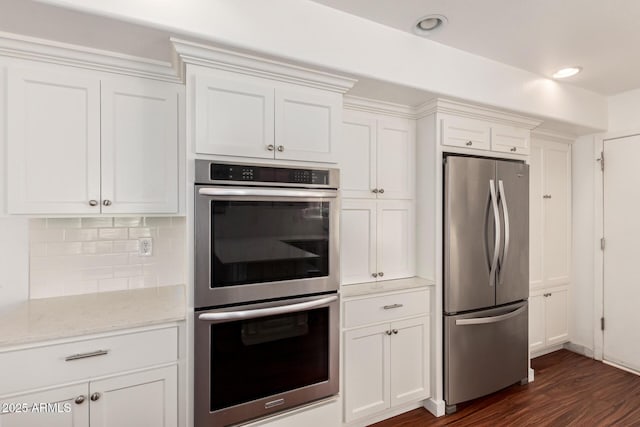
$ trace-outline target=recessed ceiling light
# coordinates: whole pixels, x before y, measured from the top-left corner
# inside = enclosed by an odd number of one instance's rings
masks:
[[[448,21],[446,17],[442,15],[436,14],[432,14],[423,17],[416,21],[416,23],[413,28],[414,33],[423,36],[428,36],[445,25]]]
[[[553,74],[553,78],[557,79],[561,79],[570,77],[575,75],[582,71],[582,67],[577,66],[574,66],[570,67],[562,68]]]

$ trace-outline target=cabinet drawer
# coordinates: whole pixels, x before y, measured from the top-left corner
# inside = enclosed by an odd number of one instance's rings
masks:
[[[526,155],[530,153],[530,131],[526,129],[506,126],[497,126],[493,125],[491,129],[491,149],[495,151]]]
[[[344,319],[344,327],[349,328],[363,325],[389,321],[405,317],[429,314],[429,297],[428,290],[420,290],[403,293],[375,297],[345,302]]]
[[[488,124],[478,120],[458,118],[447,118],[442,120],[442,144],[452,146],[474,149],[486,150],[490,150],[491,146],[490,139],[490,128]]]
[[[0,353],[0,365],[4,370],[0,391],[0,396],[13,392],[80,380],[176,361],[178,356],[177,341],[177,327],[148,331],[131,333],[107,337],[82,340],[66,343]],[[92,354],[97,354],[90,357],[82,357]]]

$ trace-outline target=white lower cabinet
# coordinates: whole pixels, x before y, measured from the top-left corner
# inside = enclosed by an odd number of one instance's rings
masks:
[[[529,301],[529,338],[530,352],[534,352],[543,351],[547,348],[567,342],[569,339],[568,322],[568,288],[562,288],[544,289],[531,294]]]
[[[0,352],[0,363],[8,370],[7,381],[0,384],[0,427],[37,427],[41,426],[80,427],[136,427],[140,426],[177,427],[178,420],[177,328],[170,327],[159,329],[73,341],[12,351]],[[18,377],[23,377],[27,381],[17,381]],[[139,342],[138,346],[132,345],[132,341]]]
[[[429,377],[429,318],[425,308],[419,316],[406,318],[402,316],[411,313],[415,315],[412,307],[407,311],[396,301],[406,299],[423,299],[425,304],[417,304],[424,308],[428,307],[428,293],[424,290],[382,297],[378,296],[345,302],[345,312],[350,311],[350,324],[361,324],[366,321],[375,322],[389,318],[393,310],[399,310],[398,320],[389,321],[346,330],[344,334],[344,421],[348,422],[374,415],[408,402],[416,402],[428,397],[430,388]]]

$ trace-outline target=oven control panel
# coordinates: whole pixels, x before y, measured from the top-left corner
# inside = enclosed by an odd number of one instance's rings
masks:
[[[313,169],[283,168],[264,166],[212,163],[210,166],[210,179],[218,181],[234,181],[239,182],[270,183],[293,184],[329,185],[329,170]]]

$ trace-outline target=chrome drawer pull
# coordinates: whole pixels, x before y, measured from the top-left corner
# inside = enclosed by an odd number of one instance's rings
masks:
[[[91,352],[76,354],[65,357],[65,361],[72,361],[82,359],[99,356],[107,355],[109,352],[109,350],[99,350]]]
[[[391,305],[387,305],[383,306],[383,309],[386,310],[398,308],[403,307],[403,304],[393,304]]]

